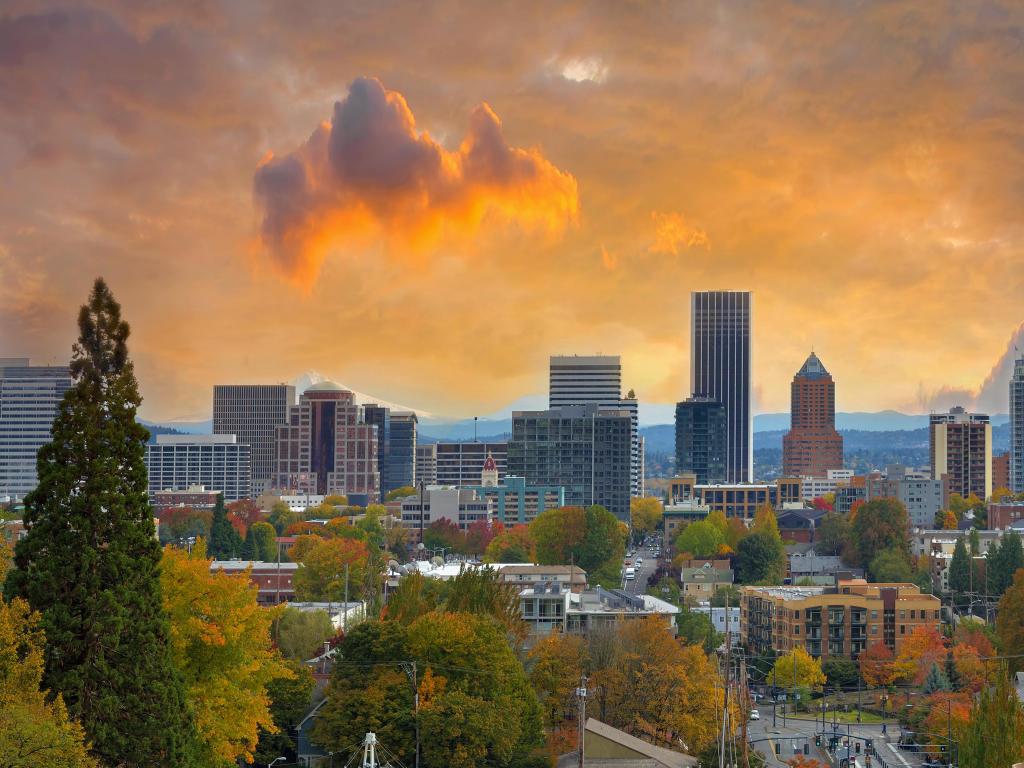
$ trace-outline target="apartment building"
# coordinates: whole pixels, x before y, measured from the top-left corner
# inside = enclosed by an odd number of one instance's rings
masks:
[[[904,640],[920,625],[941,631],[940,602],[937,597],[922,594],[917,585],[892,583],[870,584],[861,579],[839,580],[836,587],[743,587],[741,593],[741,642],[753,653],[773,651],[783,655],[799,645],[816,658],[839,657],[855,658],[870,645],[881,642],[898,654]]]
[[[251,445],[239,443],[235,435],[165,435],[156,436],[156,443],[147,444],[145,458],[148,475],[150,499],[155,501],[157,492],[168,490],[185,491],[195,486],[223,493],[226,503],[252,497],[251,472]]]
[[[475,442],[439,443],[435,445],[435,484],[458,487],[467,487],[479,484],[482,470],[489,456],[492,458],[497,469],[499,482],[507,472],[508,442]]]
[[[700,503],[709,507],[710,511],[721,510],[730,518],[752,519],[758,507],[766,504],[778,509],[788,503],[802,503],[802,481],[798,478],[781,478],[773,483],[757,484],[729,484],[697,485],[693,488],[695,496]]]
[[[953,407],[947,414],[930,414],[930,448],[932,478],[945,480],[947,494],[957,493],[965,498],[973,494],[984,501],[992,495],[992,431],[988,415],[967,412],[961,407]]]

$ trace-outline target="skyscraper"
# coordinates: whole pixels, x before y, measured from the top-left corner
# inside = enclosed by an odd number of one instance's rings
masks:
[[[727,437],[727,420],[724,406],[716,400],[695,396],[677,404],[675,417],[676,473],[694,472],[697,484],[712,484],[725,482],[725,449]]]
[[[31,366],[28,358],[0,358],[0,497],[10,496],[14,500],[20,500],[37,485],[36,459],[39,448],[50,441],[52,425],[65,392],[73,385],[68,366]]]
[[[380,494],[380,476],[378,464],[378,445],[376,428],[365,421],[362,407],[357,404],[353,393],[332,382],[320,382],[307,389],[300,397],[298,405],[289,408],[286,423],[276,427],[276,470],[273,481],[277,488],[319,494],[337,494],[365,497],[370,503],[378,501]]]
[[[383,487],[383,493],[402,487],[414,486],[416,482],[416,457],[418,416],[413,412],[393,411],[391,415],[391,430],[388,457]]]
[[[1009,403],[1011,440],[1010,461],[1010,477],[1011,489],[1016,493],[1024,493],[1024,355],[1016,359],[1013,373],[1009,387]]]
[[[258,492],[270,480],[275,470],[275,428],[287,421],[288,409],[295,404],[295,387],[283,384],[270,385],[215,385],[213,391],[213,434],[236,435],[239,443],[251,446],[251,466],[253,486]]]
[[[783,474],[792,477],[825,477],[829,469],[840,469],[843,465],[843,437],[835,430],[835,385],[831,376],[813,351],[795,376],[791,385],[791,430],[783,437]]]
[[[992,493],[992,439],[991,424],[987,415],[968,413],[961,407],[954,407],[946,414],[930,414],[930,447],[932,475],[934,479],[945,479],[946,494],[957,493],[965,498],[972,494],[985,501]]]
[[[722,403],[726,410],[727,432],[725,460],[727,482],[751,482],[753,466],[753,426],[751,406],[752,379],[751,374],[751,329],[752,299],[750,291],[694,291],[691,295],[691,393],[714,399]]]
[[[625,409],[631,413],[631,456],[630,491],[632,496],[642,496],[644,486],[642,444],[639,432],[638,417],[638,402],[631,389],[626,398],[622,398],[621,373],[621,356],[600,355],[596,356],[550,356],[549,373],[549,408],[568,406],[595,405],[603,409]]]
[[[156,442],[146,445],[146,464],[148,473],[150,499],[159,491],[185,491],[193,486],[202,486],[206,489],[222,493],[227,503],[251,497],[251,446],[238,442],[235,435],[207,435],[157,435]]]

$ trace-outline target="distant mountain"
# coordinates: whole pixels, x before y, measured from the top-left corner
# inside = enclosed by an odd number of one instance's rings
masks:
[[[154,429],[169,430],[174,433],[189,434],[208,434],[212,433],[212,420],[198,421],[184,421],[154,422],[138,418],[138,422],[153,431]]]

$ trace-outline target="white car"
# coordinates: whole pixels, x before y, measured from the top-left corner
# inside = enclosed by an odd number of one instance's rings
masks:
[[[636,560],[636,565],[639,566],[643,564],[643,559],[642,557],[638,557]]]
[[[751,709],[749,715],[750,720],[760,720],[760,715],[758,709]]]

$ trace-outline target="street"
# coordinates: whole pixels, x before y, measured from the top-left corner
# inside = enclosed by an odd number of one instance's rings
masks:
[[[773,704],[762,700],[756,706],[760,714],[760,720],[748,721],[748,739],[758,751],[765,755],[769,766],[786,766],[788,761],[797,753],[803,753],[804,743],[809,746],[809,756],[821,758],[820,750],[815,744],[815,735],[823,732],[821,720],[809,720],[787,717],[783,726],[782,704],[776,714],[776,721],[773,727]],[[864,739],[871,739],[878,757],[872,759],[871,768],[919,768],[925,759],[922,755],[895,749],[895,742],[900,728],[896,724],[888,724],[888,736],[893,742],[891,748],[882,736],[882,724],[840,724],[833,729],[833,722],[827,722],[824,731],[823,744],[833,732],[841,738],[850,735],[852,745],[861,744],[861,757],[864,752]],[[779,745],[781,751],[776,759],[774,752],[775,745]],[[858,756],[854,745],[854,757]]]
[[[633,557],[629,556],[628,551],[624,560],[622,589],[629,594],[642,594],[646,592],[647,581],[657,568],[657,560],[648,546],[644,544],[635,546],[635,553]],[[635,580],[625,580],[625,561],[631,561],[635,570]],[[636,558],[642,558],[642,564],[636,565]]]

